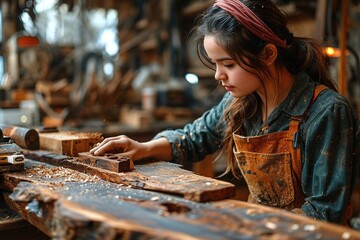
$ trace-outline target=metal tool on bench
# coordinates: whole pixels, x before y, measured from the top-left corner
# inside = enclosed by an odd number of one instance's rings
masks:
[[[20,171],[24,169],[25,156],[23,154],[22,148],[21,148],[15,143],[7,136],[3,136],[0,141],[0,172]]]
[[[5,141],[7,140],[6,136],[0,143],[0,169],[2,165],[15,164],[19,164],[24,163],[25,159],[24,154],[23,156],[22,150],[18,145],[10,141]]]

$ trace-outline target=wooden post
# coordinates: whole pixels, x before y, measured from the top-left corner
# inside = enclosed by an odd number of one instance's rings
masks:
[[[325,41],[324,40],[326,21],[326,20],[327,0],[317,0],[316,15],[316,21],[315,30],[313,36],[313,37],[321,42]]]
[[[349,4],[349,0],[343,0],[342,3],[341,13],[340,34],[340,47],[341,55],[339,59],[339,65],[338,78],[339,84],[338,82],[339,90],[340,94],[347,96],[347,58],[346,54],[347,46],[347,40],[348,24]]]

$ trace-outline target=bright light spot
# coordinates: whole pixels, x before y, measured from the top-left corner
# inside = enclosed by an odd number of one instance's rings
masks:
[[[119,49],[119,48],[116,37],[116,30],[112,29],[107,29],[103,31],[100,37],[99,42],[103,45],[105,45],[105,49],[106,53],[110,55],[110,56],[114,56],[118,53]]]
[[[22,123],[26,123],[28,120],[27,116],[26,115],[22,115],[20,119],[20,120]]]
[[[324,51],[325,51],[326,56],[333,58],[337,58],[341,56],[342,52],[339,48],[331,47],[325,47]],[[348,50],[347,51],[346,49],[345,54],[347,57],[350,53],[350,51]]]
[[[110,39],[114,39],[116,34],[116,32],[111,29],[105,29],[102,34],[101,36],[101,40],[105,42],[106,42],[106,40]]]
[[[46,11],[54,7],[58,2],[58,0],[37,0],[35,6],[35,11],[38,13]]]
[[[109,63],[105,63],[103,69],[105,74],[108,75],[112,75],[114,70],[114,68],[113,64]]]
[[[35,27],[31,18],[31,17],[28,12],[24,11],[20,16],[21,20],[23,24],[23,26],[26,31],[31,34],[35,34]]]
[[[329,56],[333,56],[335,52],[335,49],[331,47],[327,47],[326,50],[326,54]]]
[[[189,73],[185,75],[185,79],[191,84],[197,84],[199,80],[198,76],[194,74],[190,73]]]
[[[112,9],[108,9],[107,14],[107,16],[106,17],[108,22],[113,22],[113,23],[117,22],[118,18],[118,14],[116,10]]]
[[[110,55],[110,56],[114,56],[119,52],[119,48],[118,44],[114,42],[109,42],[111,43],[107,43],[105,47],[105,49],[106,53]]]

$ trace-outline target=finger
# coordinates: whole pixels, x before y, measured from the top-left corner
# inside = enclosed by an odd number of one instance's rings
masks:
[[[96,149],[93,152],[94,155],[100,155],[102,154],[111,152],[112,153],[119,153],[123,152],[123,146],[122,139],[118,139],[120,140],[116,140],[110,141],[100,146]]]
[[[96,144],[90,151],[90,153],[93,153],[102,147],[106,144],[108,144],[110,142],[119,140],[123,138],[127,138],[126,137],[125,135],[119,135],[121,136],[110,137],[105,139],[101,142]]]
[[[91,148],[89,152],[92,153],[93,153],[101,147],[102,144],[103,146],[103,144],[99,142],[100,143],[95,144],[92,149]]]
[[[101,146],[99,146],[91,150],[90,153],[94,154],[95,155],[101,155],[105,153],[109,148],[110,150],[111,145],[109,144],[104,144]]]

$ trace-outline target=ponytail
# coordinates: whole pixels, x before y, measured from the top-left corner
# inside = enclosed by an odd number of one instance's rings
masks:
[[[289,72],[295,75],[301,72],[306,72],[313,80],[317,82],[325,85],[331,89],[337,92],[337,88],[329,76],[326,66],[326,63],[324,54],[322,51],[321,46],[316,40],[309,38],[294,37],[294,39],[287,49],[279,49],[280,55],[279,59]]]

